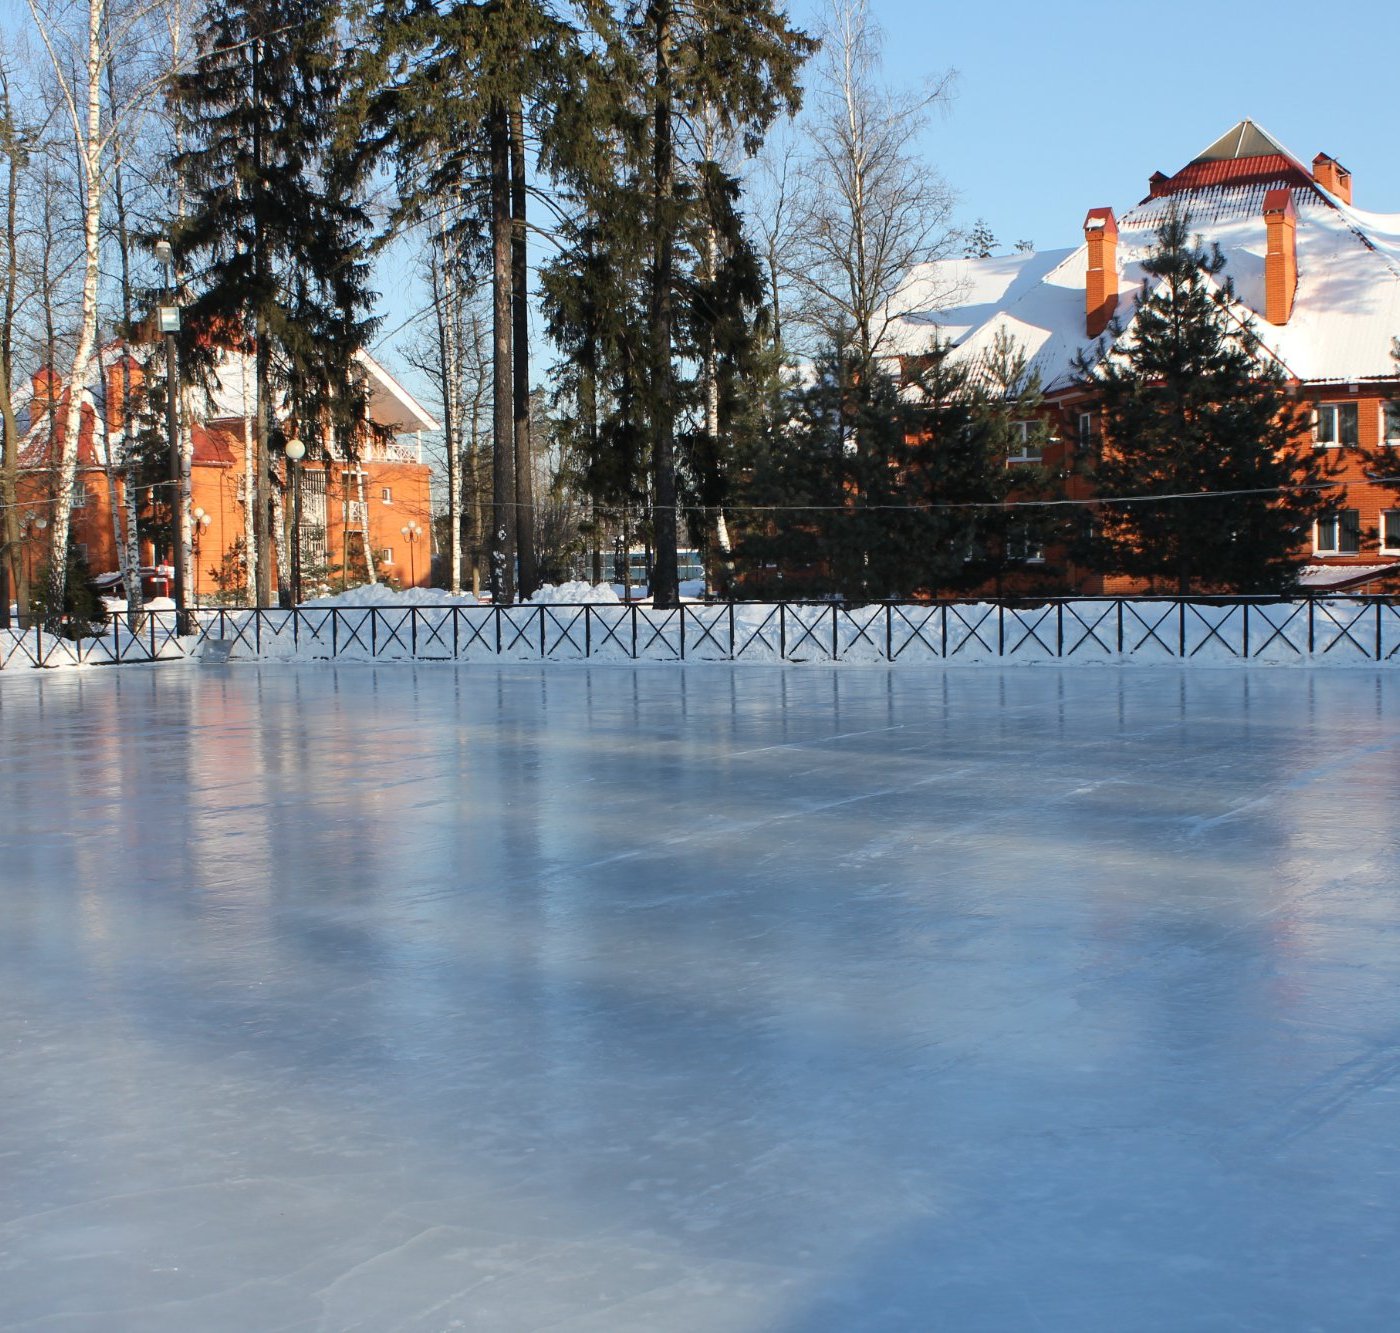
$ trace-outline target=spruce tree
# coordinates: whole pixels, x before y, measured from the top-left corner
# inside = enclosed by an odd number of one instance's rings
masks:
[[[1127,331],[1115,326],[1113,346],[1102,344],[1079,362],[1082,383],[1095,394],[1102,414],[1102,449],[1084,465],[1101,499],[1077,555],[1092,568],[1172,587],[1179,595],[1209,591],[1275,595],[1293,588],[1301,563],[1301,536],[1329,507],[1323,454],[1299,442],[1301,417],[1284,370],[1266,353],[1250,321],[1241,318],[1218,246],[1207,251],[1191,233],[1189,216],[1172,208],[1157,231],[1155,247],[1143,263],[1147,275]]]
[[[660,607],[675,606],[680,598],[676,558],[679,506],[676,441],[680,404],[676,374],[678,352],[677,297],[680,281],[677,254],[686,225],[685,191],[676,131],[691,117],[706,114],[718,131],[752,151],[781,109],[795,110],[799,100],[798,70],[816,44],[790,25],[783,9],[771,0],[626,0],[615,23],[600,3],[585,6],[620,75],[615,87],[641,89],[641,119],[630,116],[636,102],[619,109],[633,133],[626,136],[639,179],[645,182],[649,341],[645,408],[651,468],[651,501],[656,558],[652,581],[653,603]]]
[[[270,454],[279,400],[315,446],[321,424],[331,424],[344,454],[351,452],[363,413],[363,393],[354,357],[376,326],[369,314],[367,219],[358,167],[344,147],[347,57],[341,39],[343,0],[212,0],[204,14],[195,61],[174,86],[190,131],[188,145],[174,163],[185,179],[189,213],[172,224],[172,237],[181,268],[199,273],[185,316],[187,352],[196,353],[199,340],[230,340],[255,356],[257,460],[250,499],[255,506],[257,602],[270,603],[270,487],[276,484]]]

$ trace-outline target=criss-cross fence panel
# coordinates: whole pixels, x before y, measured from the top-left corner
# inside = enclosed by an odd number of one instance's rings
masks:
[[[591,606],[588,619],[589,659],[605,662],[627,661],[635,659],[636,606],[603,605]]]
[[[734,660],[778,662],[784,659],[785,615],[783,605],[738,605],[734,609]]]
[[[633,608],[637,626],[637,660],[662,661],[684,660],[683,628],[679,608],[659,609],[638,606]]]
[[[554,604],[541,606],[539,610],[544,630],[544,657],[549,660],[578,660],[587,657],[591,639],[591,619],[588,605],[572,605]]]
[[[377,608],[371,611],[373,651],[374,660],[413,660],[416,656],[416,608]]]
[[[498,654],[498,635],[500,618],[498,609],[490,607],[459,607],[452,610],[452,629],[455,659],[459,661],[476,661],[495,660]]]
[[[1182,608],[1178,602],[1125,601],[1119,603],[1122,620],[1121,656],[1148,661],[1171,661],[1180,658]]]
[[[1370,604],[1347,600],[1317,601],[1312,604],[1312,656],[1315,661],[1340,662],[1374,660],[1380,655],[1377,651],[1382,635],[1377,626],[1384,626],[1379,614],[1381,608],[1379,603]]]
[[[727,661],[733,657],[733,607],[720,605],[688,604],[680,608],[685,628],[686,660],[711,661]]]
[[[1246,657],[1244,605],[1238,604],[1204,604],[1181,602],[1179,612],[1178,646],[1184,657],[1204,662],[1237,660]]]
[[[922,605],[891,605],[887,609],[887,661],[915,662],[937,660],[946,656],[948,608],[944,606]]]
[[[1119,641],[1122,624],[1122,603],[1118,601],[1057,603],[1055,608],[1058,622],[1056,629],[1061,658],[1075,660],[1110,661],[1119,657]]]
[[[794,662],[809,661],[832,661],[837,655],[837,620],[834,606],[818,606],[794,604],[786,608],[785,625],[785,660]]]
[[[889,660],[889,643],[892,609],[888,604],[853,608],[838,604],[831,608],[835,635],[836,655],[840,660],[850,662],[875,662]]]
[[[1000,608],[1001,623],[999,627],[1001,654],[1005,658],[1028,662],[1054,660],[1060,656],[1060,620],[1055,605],[1047,604],[1042,606],[1024,608],[1008,607]]]
[[[945,616],[944,654],[948,659],[981,660],[1001,657],[1002,608],[996,603],[949,603],[942,608]]]
[[[1400,606],[1392,603],[1378,604],[1380,639],[1380,660],[1386,662],[1400,663]]]
[[[299,611],[297,616],[296,649],[299,656],[308,656],[318,659],[334,658],[337,654],[339,612],[334,608],[307,608]]]
[[[455,623],[455,608],[431,607],[415,608],[415,620],[413,632],[416,659],[427,661],[448,661],[455,657],[454,627]]]
[[[1243,611],[1248,655],[1251,659],[1266,662],[1297,662],[1307,658],[1309,651],[1310,603],[1260,603],[1245,605]]]
[[[540,660],[545,656],[544,647],[545,626],[541,615],[545,608],[525,606],[502,606],[498,612],[500,643],[500,657],[509,660]]]

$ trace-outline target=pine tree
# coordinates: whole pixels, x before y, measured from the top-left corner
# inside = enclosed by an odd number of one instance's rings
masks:
[[[979,259],[991,258],[1000,247],[1000,242],[984,219],[979,218],[974,225],[964,248],[964,257]]]
[[[321,424],[329,422],[348,456],[363,414],[363,397],[354,357],[376,326],[369,314],[367,223],[359,166],[342,142],[347,106],[347,56],[339,34],[345,6],[338,0],[210,0],[192,67],[177,80],[175,90],[190,128],[189,144],[175,162],[187,182],[190,213],[171,228],[180,264],[201,274],[186,316],[188,350],[199,336],[234,340],[255,356],[257,449],[254,488],[258,604],[270,603],[270,487],[276,484],[269,451],[279,398],[314,445]]]
[[[679,505],[676,440],[680,403],[676,374],[678,339],[676,301],[681,274],[676,257],[686,225],[686,192],[676,127],[703,110],[720,132],[752,151],[773,119],[783,108],[795,109],[799,99],[797,72],[816,44],[789,24],[785,11],[771,0],[630,0],[621,6],[622,22],[595,28],[611,47],[612,64],[622,73],[615,87],[641,87],[644,119],[632,120],[630,107],[622,108],[624,120],[637,131],[626,136],[638,176],[645,183],[649,342],[645,409],[651,469],[651,502],[656,558],[652,581],[653,603],[661,608],[678,604],[677,546]],[[596,24],[602,6],[589,6]]]
[[[1241,318],[1218,246],[1207,252],[1191,234],[1189,216],[1172,209],[1161,222],[1129,329],[1112,329],[1116,341],[1081,358],[1079,370],[1085,387],[1096,393],[1102,414],[1103,447],[1085,468],[1102,500],[1095,506],[1094,525],[1077,554],[1090,567],[1173,587],[1180,596],[1199,591],[1277,594],[1293,588],[1300,563],[1299,537],[1329,506],[1322,454],[1299,442],[1300,415],[1283,369],[1264,350],[1249,320]]]

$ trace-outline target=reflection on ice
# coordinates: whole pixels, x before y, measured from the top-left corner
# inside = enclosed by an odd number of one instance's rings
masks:
[[[1070,669],[517,667],[136,669],[2,678],[0,1056],[0,1328],[657,1330],[1384,1328],[1400,1320],[1394,1129],[1400,1074],[1400,900],[1392,889],[1400,830],[1400,686],[1380,673]]]

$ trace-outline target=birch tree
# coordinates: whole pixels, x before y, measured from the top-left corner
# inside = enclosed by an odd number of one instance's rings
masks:
[[[898,299],[900,287],[915,267],[954,254],[960,237],[951,224],[954,192],[919,152],[919,140],[935,112],[948,103],[952,89],[952,74],[941,75],[920,92],[895,91],[885,85],[881,71],[882,37],[869,12],[868,0],[826,0],[825,20],[800,175],[798,211],[801,219],[792,276],[803,297],[803,318],[824,349],[849,348],[857,371],[868,368],[894,320],[905,312]]]

